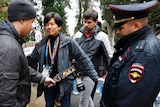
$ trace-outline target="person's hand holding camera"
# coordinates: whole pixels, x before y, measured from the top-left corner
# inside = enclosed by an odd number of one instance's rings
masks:
[[[45,83],[49,84],[47,85],[49,88],[55,85],[56,85],[56,83],[52,78],[48,77],[45,78]]]

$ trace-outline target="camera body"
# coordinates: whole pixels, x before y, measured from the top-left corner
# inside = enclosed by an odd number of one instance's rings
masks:
[[[86,89],[85,88],[85,87],[81,79],[81,77],[76,77],[76,82],[77,90],[80,92]]]
[[[80,92],[86,89],[85,88],[85,87],[81,79],[79,70],[80,66],[81,65],[77,62],[76,61],[75,59],[72,59],[71,63],[72,61],[72,65],[74,65],[77,71],[73,72],[72,74],[75,79],[76,85],[78,92]]]

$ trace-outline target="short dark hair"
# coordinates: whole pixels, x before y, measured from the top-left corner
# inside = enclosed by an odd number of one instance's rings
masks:
[[[96,21],[98,18],[98,12],[93,9],[89,9],[86,11],[85,12],[83,15],[84,20],[85,19],[88,19],[93,18],[93,21]]]
[[[44,26],[48,23],[51,18],[54,18],[55,19],[55,23],[60,27],[62,26],[63,22],[62,18],[61,17],[58,13],[52,12],[50,12],[46,14],[44,18]]]

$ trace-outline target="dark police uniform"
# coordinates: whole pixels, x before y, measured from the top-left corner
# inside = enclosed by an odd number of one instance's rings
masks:
[[[151,29],[152,28],[148,25],[139,30],[121,38],[115,46],[115,50],[116,50],[111,61],[110,68],[104,84],[103,92],[101,102],[101,107],[152,107],[155,99],[159,92],[160,88],[160,43],[155,35],[152,33]],[[132,20],[147,17],[148,15],[149,10],[158,4],[157,0],[144,3],[125,5],[109,5],[109,8],[113,11],[111,12],[115,15],[114,19],[115,18],[114,22],[116,27],[120,26],[126,22]]]

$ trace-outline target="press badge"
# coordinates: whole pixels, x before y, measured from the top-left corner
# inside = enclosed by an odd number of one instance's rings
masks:
[[[50,75],[50,68],[52,68],[48,65],[43,65],[43,69],[42,74],[44,77],[49,77]]]

